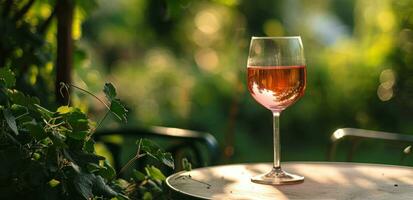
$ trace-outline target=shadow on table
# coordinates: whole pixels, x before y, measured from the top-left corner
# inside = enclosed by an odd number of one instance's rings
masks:
[[[360,165],[348,163],[332,163],[334,167],[318,164],[310,164],[311,166],[304,164],[295,165],[291,167],[286,167],[287,170],[305,176],[305,183],[291,186],[273,186],[278,190],[284,194],[290,199],[315,198],[354,199],[392,199],[391,195],[397,194],[401,197],[407,197],[411,198],[413,195],[413,175],[410,168],[403,167],[397,168],[390,166],[382,165],[366,164]]]
[[[196,170],[185,172],[179,173],[174,176],[169,178],[170,180],[168,181],[173,188],[178,189],[176,190],[172,189],[171,194],[172,199],[176,200],[187,199],[227,199],[221,194],[232,194],[234,191],[231,190],[230,186],[237,182],[227,176],[226,177],[227,172],[218,171],[212,167],[206,167],[208,168],[203,168],[201,172]],[[236,199],[242,200],[248,200],[241,196]]]

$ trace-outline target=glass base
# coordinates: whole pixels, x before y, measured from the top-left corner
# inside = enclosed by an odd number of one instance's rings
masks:
[[[273,168],[269,173],[258,175],[251,178],[251,181],[255,183],[270,185],[279,185],[296,184],[301,183],[304,181],[304,177],[302,176],[291,174],[284,171],[280,168]]]

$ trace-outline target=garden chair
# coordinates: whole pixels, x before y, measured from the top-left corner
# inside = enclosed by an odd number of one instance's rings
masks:
[[[346,161],[349,162],[353,161],[354,156],[358,149],[360,145],[363,141],[372,141],[377,142],[381,141],[388,144],[392,144],[398,146],[400,150],[401,159],[399,164],[405,164],[404,162],[408,155],[411,151],[411,145],[413,145],[413,136],[404,134],[384,132],[380,131],[375,131],[362,129],[350,128],[340,128],[335,131],[331,136],[331,145],[328,152],[327,160],[331,161],[335,160],[338,144],[346,140],[350,141],[350,147],[347,153]]]

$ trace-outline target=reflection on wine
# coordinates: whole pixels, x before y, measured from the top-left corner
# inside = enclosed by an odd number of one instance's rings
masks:
[[[280,112],[292,104],[304,95],[306,80],[306,66],[248,66],[248,88],[254,99],[262,105],[274,112]]]

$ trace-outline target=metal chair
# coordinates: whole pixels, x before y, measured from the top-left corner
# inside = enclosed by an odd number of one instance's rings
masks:
[[[122,143],[117,143],[110,140],[107,140],[108,136],[120,136],[124,139],[152,138],[167,139],[171,145],[163,148],[167,151],[172,153],[176,164],[179,168],[181,159],[189,154],[182,153],[185,151],[189,151],[193,153],[193,158],[189,158],[192,163],[196,167],[202,167],[208,165],[215,164],[219,155],[218,154],[218,144],[216,140],[212,135],[208,133],[176,128],[154,126],[149,128],[140,128],[136,127],[132,128],[110,129],[106,130],[98,130],[94,136],[95,140],[104,144],[112,154],[114,159],[114,168],[119,170],[122,165],[121,161]],[[204,154],[206,149],[206,155]]]
[[[373,140],[389,142],[394,143],[400,146],[405,147],[404,151],[401,151],[401,157],[400,164],[403,164],[403,162],[407,156],[411,151],[411,145],[413,145],[413,136],[409,135],[394,133],[361,129],[351,128],[340,128],[333,133],[330,138],[332,142],[327,155],[327,160],[334,161],[337,149],[339,143],[345,140],[350,140],[351,146],[347,154],[347,161],[350,162],[352,161],[355,153],[359,146],[362,141],[369,140]]]

